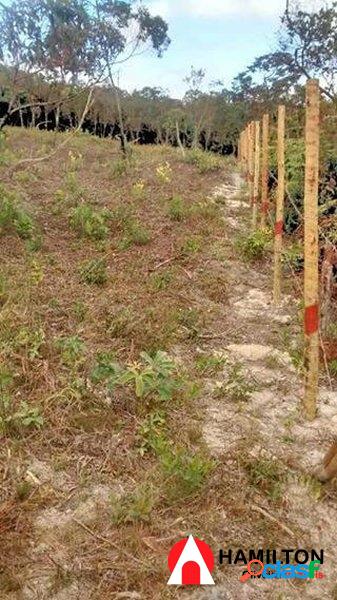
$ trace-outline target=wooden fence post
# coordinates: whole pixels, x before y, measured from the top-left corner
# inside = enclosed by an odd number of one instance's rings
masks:
[[[248,172],[249,192],[250,202],[253,207],[253,192],[254,170],[254,122],[250,122],[248,126]]]
[[[248,181],[248,146],[249,142],[248,125],[247,125],[244,132],[244,164],[245,176],[247,183]]]
[[[282,266],[282,241],[283,232],[285,184],[285,105],[278,106],[278,125],[277,148],[278,178],[276,205],[275,231],[274,252],[274,274],[273,299],[275,306],[279,305],[281,301],[281,288]]]
[[[261,226],[263,229],[266,225],[269,208],[268,193],[269,171],[268,166],[269,168],[269,117],[268,113],[263,115],[262,132],[262,153],[261,176],[261,208],[262,212],[261,217]]]
[[[246,175],[247,166],[246,163],[247,159],[246,142],[246,129],[244,129],[242,133],[241,148],[242,157],[241,155],[242,163],[242,170],[245,177]]]
[[[319,283],[318,266],[318,206],[319,162],[319,129],[320,99],[319,82],[315,80],[308,80],[306,87],[306,131],[305,135],[306,151],[305,174],[304,219],[304,255],[305,260],[304,273],[304,301],[305,311],[304,322],[305,344],[305,390],[303,404],[305,417],[310,421],[316,417],[318,389],[319,357],[319,292],[318,287]]]
[[[260,121],[255,121],[254,129],[255,131],[254,157],[254,171],[253,194],[253,210],[252,225],[254,231],[257,226],[258,204],[259,191],[260,169]]]

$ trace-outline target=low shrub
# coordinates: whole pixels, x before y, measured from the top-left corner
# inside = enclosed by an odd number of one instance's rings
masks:
[[[174,221],[182,221],[185,217],[187,213],[186,207],[184,201],[182,197],[178,195],[172,197],[169,204],[168,213],[169,217]]]
[[[95,259],[93,260],[85,261],[80,267],[80,275],[81,281],[88,284],[103,285],[107,280],[107,267],[105,259]]]
[[[248,261],[256,261],[261,259],[265,256],[271,241],[271,231],[264,229],[260,229],[262,230],[257,230],[247,236],[241,236],[237,239],[235,244],[236,248],[244,259]]]
[[[204,151],[200,149],[192,149],[186,153],[185,160],[187,163],[195,165],[200,173],[205,173],[209,172],[216,171],[222,168],[223,164],[220,156],[216,154],[209,152]]]
[[[36,228],[32,218],[24,209],[20,204],[15,194],[6,190],[2,187],[0,187],[0,231],[7,232],[13,230],[23,239],[32,239]]]
[[[107,213],[104,211],[95,211],[89,204],[83,203],[72,210],[70,216],[70,226],[79,233],[79,235],[87,237],[94,240],[101,240],[106,238],[109,230],[106,224],[107,218]]]

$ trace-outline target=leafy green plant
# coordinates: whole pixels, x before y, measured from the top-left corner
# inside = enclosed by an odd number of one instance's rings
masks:
[[[34,329],[30,329],[29,327],[23,326],[19,330],[15,338],[15,343],[16,347],[21,347],[26,349],[27,355],[30,359],[40,358],[40,351],[41,347],[45,340],[45,334],[42,328]]]
[[[155,394],[160,400],[165,401],[172,399],[174,391],[181,389],[182,385],[181,379],[177,377],[177,368],[173,360],[165,352],[159,351],[152,357],[144,351],[140,353],[141,362],[132,364],[122,372],[118,380],[118,385],[129,384],[134,388],[135,393],[138,398],[145,398],[151,394]]]
[[[94,384],[107,381],[109,379],[110,381],[117,382],[122,370],[121,366],[116,362],[114,354],[103,352],[98,354],[95,366],[91,373],[91,379]]]
[[[171,271],[167,270],[162,273],[155,273],[151,278],[151,284],[152,288],[156,291],[160,291],[166,289],[169,285],[171,282],[173,277]]]
[[[35,226],[32,218],[20,205],[15,194],[7,191],[2,187],[0,187],[0,231],[9,231],[12,229],[23,239],[28,239],[32,238],[35,231]]]
[[[169,217],[174,221],[182,221],[186,216],[187,212],[186,207],[184,201],[182,197],[178,195],[172,197],[169,204],[168,213]]]
[[[28,240],[33,236],[34,228],[34,224],[31,216],[26,213],[21,207],[17,207],[15,211],[14,222],[15,229],[20,238]]]
[[[108,276],[107,271],[107,267],[105,259],[95,259],[86,261],[81,265],[79,270],[81,281],[88,284],[103,285],[107,282]]]
[[[73,367],[79,365],[84,359],[85,343],[77,336],[71,336],[69,337],[63,337],[59,338],[56,342],[56,347],[61,353],[62,362],[67,366]]]
[[[197,357],[196,362],[196,367],[199,372],[203,375],[210,375],[214,374],[225,365],[227,364],[227,359],[224,355],[220,354],[216,354],[212,355],[202,355]]]
[[[103,211],[94,211],[92,207],[89,204],[83,203],[72,210],[70,217],[70,226],[81,235],[94,240],[102,240],[107,237],[109,230],[106,224],[107,218],[107,213]]]
[[[188,238],[187,238],[182,245],[181,250],[182,254],[185,255],[195,254],[199,252],[200,252],[202,243],[200,237],[196,236],[192,236]]]
[[[147,416],[139,427],[137,435],[139,453],[143,456],[147,453],[154,451],[158,451],[159,447],[165,444],[166,417],[164,411],[154,411]]]
[[[281,498],[282,487],[282,483],[284,479],[284,470],[280,463],[275,460],[262,457],[256,458],[250,458],[250,456],[244,465],[250,481],[253,486],[266,493],[272,500],[276,501]]]
[[[145,352],[141,352],[139,362],[132,363],[124,367],[114,361],[112,356],[105,354],[101,355],[93,371],[92,376],[94,381],[106,381],[108,387],[112,390],[116,388],[125,386],[130,388],[138,399],[152,399],[161,402],[166,402],[172,400],[175,394],[185,389],[186,384],[179,372],[176,364],[164,351],[158,351],[152,356]]]
[[[251,381],[248,381],[245,377],[243,373],[242,367],[238,362],[230,366],[227,376],[226,381],[218,390],[221,395],[225,395],[229,399],[235,401],[247,401],[255,388]]]
[[[43,418],[40,413],[40,409],[37,407],[30,407],[27,402],[22,401],[17,409],[14,406],[13,400],[10,395],[1,393],[0,398],[0,429],[4,432],[12,430],[16,430],[22,428],[35,428],[40,429],[43,425]]]
[[[185,158],[185,162],[195,165],[200,173],[206,173],[216,171],[223,167],[223,163],[220,156],[210,152],[206,152],[200,149],[192,149],[187,152]]]
[[[191,453],[189,450],[182,448],[177,448],[167,445],[159,457],[162,470],[166,480],[166,493],[169,500],[175,500],[188,497],[194,494],[200,490],[204,484],[208,476],[215,467],[215,461],[205,456],[200,452],[195,452]]]
[[[157,496],[154,487],[146,482],[139,486],[134,492],[127,494],[120,498],[113,496],[111,500],[112,514],[112,522],[117,525],[136,522],[145,522],[149,521],[151,513],[155,505]]]
[[[262,230],[257,230],[247,236],[241,236],[237,239],[235,244],[237,249],[245,260],[253,262],[262,259],[265,255],[271,241],[271,232],[268,230],[264,230],[260,229]]]

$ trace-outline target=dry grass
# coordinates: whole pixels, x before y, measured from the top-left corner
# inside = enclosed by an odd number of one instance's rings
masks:
[[[167,588],[166,555],[174,542],[192,532],[216,547],[251,548],[293,547],[293,540],[278,524],[250,511],[254,503],[284,519],[282,492],[287,482],[287,467],[268,460],[253,461],[250,450],[257,441],[253,430],[216,461],[211,459],[202,439],[203,402],[209,380],[220,379],[224,361],[219,353],[228,339],[244,340],[250,326],[255,336],[256,323],[238,325],[227,306],[241,268],[234,254],[234,239],[227,239],[218,207],[208,196],[213,187],[227,181],[230,165],[221,158],[222,168],[212,172],[181,159],[178,151],[169,147],[135,147],[130,165],[121,162],[115,143],[83,135],[73,138],[65,154],[22,171],[10,170],[19,158],[44,154],[56,145],[60,134],[10,129],[0,164],[0,175],[5,195],[11,192],[21,210],[31,218],[35,232],[27,239],[15,221],[1,230],[0,317],[1,466],[0,547],[2,562],[0,569],[1,597],[38,597],[51,599],[64,589],[68,598],[114,598],[117,592],[137,591],[142,599],[179,598],[181,591]],[[270,343],[279,336],[278,328],[264,333]],[[90,277],[83,277],[83,266],[90,262]],[[296,539],[304,535],[291,523]],[[235,375],[242,388],[241,375]]]
[[[21,208],[30,216],[39,235],[39,243],[29,243],[13,229],[3,229],[1,239],[1,390],[9,401],[10,419],[2,429],[1,470],[1,554],[4,558],[0,574],[2,586],[7,593],[36,585],[46,575],[45,588],[50,597],[60,589],[78,582],[82,589],[97,589],[92,597],[107,598],[113,591],[137,589],[147,598],[174,597],[174,592],[162,592],[167,575],[164,557],[173,541],[187,529],[199,530],[209,509],[217,504],[216,495],[209,493],[214,468],[202,444],[198,427],[198,410],[193,402],[202,381],[194,369],[196,339],[216,320],[226,298],[225,276],[210,272],[209,236],[221,236],[222,228],[214,208],[206,199],[213,185],[214,174],[200,173],[195,167],[182,161],[177,151],[170,148],[135,148],[131,165],[124,169],[115,143],[82,135],[73,139],[64,154],[23,171],[11,170],[18,158],[43,155],[55,146],[59,134],[11,129],[7,131],[6,148],[0,169],[4,193],[12,192]],[[152,355],[160,349],[177,358],[187,389],[164,404],[153,398],[146,402],[125,386],[109,392],[104,381],[92,383],[91,372],[103,354],[125,366],[138,360],[142,350]],[[117,481],[129,499],[120,501],[126,515],[115,524],[111,502],[96,513],[87,528],[73,521],[65,527],[40,529],[37,520],[53,509],[58,515],[72,510],[99,485],[113,490]],[[150,411],[164,413],[165,431],[164,448],[140,454],[139,430]],[[91,236],[72,226],[73,209],[85,203],[104,218],[108,233]],[[106,281],[80,277],[85,261],[105,261]],[[23,417],[15,417],[23,401],[36,410],[43,423],[24,424]],[[171,219],[170,208],[174,196],[184,199],[184,219]],[[157,171],[168,162],[171,170],[164,181]],[[226,161],[216,178],[226,180]],[[172,464],[181,451],[183,455],[178,465]],[[183,476],[192,477],[192,484],[187,486]]]

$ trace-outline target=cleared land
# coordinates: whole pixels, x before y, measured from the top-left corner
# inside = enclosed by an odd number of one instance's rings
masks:
[[[252,548],[333,547],[336,491],[333,483],[324,488],[308,475],[319,441],[328,440],[333,428],[333,399],[325,389],[324,410],[317,425],[303,425],[296,409],[301,392],[300,361],[300,327],[294,298],[277,313],[271,309],[269,296],[271,279],[268,234],[257,247],[246,243],[250,211],[231,160],[189,151],[184,159],[178,150],[168,147],[135,147],[129,166],[119,158],[118,149],[112,142],[82,135],[71,139],[67,148],[44,162],[15,166],[20,157],[50,154],[64,135],[11,129],[2,144],[0,156],[1,292],[1,452],[0,569],[1,597],[30,599],[177,598],[191,592],[167,588],[167,554],[174,542],[192,532],[214,548]],[[214,572],[221,598],[242,598],[241,568],[224,566]],[[275,589],[258,581],[247,584],[247,598],[303,598],[303,583]],[[329,594],[333,593],[333,564],[329,564]],[[314,599],[319,581],[315,589],[305,590]],[[244,260],[257,259],[253,268]],[[317,509],[313,527],[312,505]]]

